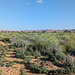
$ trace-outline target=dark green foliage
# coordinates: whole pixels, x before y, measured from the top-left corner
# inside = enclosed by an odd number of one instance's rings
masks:
[[[19,61],[15,60],[12,61],[15,63],[19,63]]]
[[[23,62],[20,63],[24,64],[30,62],[32,59],[32,57],[25,57]]]
[[[7,42],[9,42],[9,37],[4,37],[0,40],[6,43]]]
[[[34,55],[36,59],[42,55],[40,53],[36,51],[37,52],[34,52],[33,56]]]
[[[27,75],[24,73],[24,69],[22,67],[20,70],[20,75]]]
[[[37,73],[44,73],[48,74],[48,70],[49,71],[46,67],[39,67],[35,65],[30,65],[30,70],[32,70]]]
[[[68,40],[68,42],[67,40],[65,44],[64,44],[66,51],[72,55],[74,55],[75,57],[75,42],[72,40]]]
[[[2,62],[0,62],[0,67],[4,66],[4,63]]]
[[[25,55],[31,55],[31,52],[27,51],[25,51]]]
[[[16,50],[16,52],[15,56],[19,58],[24,59],[25,57],[25,52],[26,51],[22,50],[18,49],[20,50]]]
[[[56,62],[57,60],[55,56],[54,56],[52,52],[50,52],[48,56],[48,60],[53,61],[51,62]]]
[[[14,62],[12,61],[6,64],[7,67],[12,67],[14,64]]]
[[[74,73],[75,71],[75,61],[71,61],[73,60],[69,57],[66,57],[64,64],[63,63],[66,73]]]

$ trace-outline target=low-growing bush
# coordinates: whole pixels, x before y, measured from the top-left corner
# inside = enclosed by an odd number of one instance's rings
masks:
[[[31,52],[27,51],[25,51],[25,55],[31,55]]]
[[[4,37],[0,40],[6,43],[7,42],[9,42],[9,37]]]
[[[71,61],[73,60],[69,57],[66,57],[64,64],[63,63],[66,73],[75,73],[75,61]]]
[[[24,59],[25,57],[25,51],[20,49],[18,50],[16,50],[16,52],[15,56],[19,58]]]
[[[24,64],[30,62],[32,59],[32,57],[25,57],[23,62],[20,63]]]
[[[20,70],[20,75],[28,75],[24,73],[24,69],[22,67]]]
[[[57,62],[58,61],[55,56],[54,56],[52,52],[51,51],[48,55],[48,60],[49,60],[53,62]]]
[[[19,61],[17,60],[13,60],[14,63],[19,63]]]
[[[12,61],[6,64],[7,67],[12,67],[14,64],[14,62]]]
[[[32,70],[37,73],[44,73],[48,74],[49,71],[46,67],[42,66],[44,67],[39,67],[35,65],[31,64],[30,66],[30,70]]]
[[[4,62],[0,62],[0,67],[4,66]]]

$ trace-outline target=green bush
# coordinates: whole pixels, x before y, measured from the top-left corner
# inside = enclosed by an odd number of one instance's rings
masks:
[[[4,37],[0,40],[6,43],[7,42],[9,42],[9,37]]]
[[[19,61],[17,60],[13,60],[14,63],[19,63]]]
[[[7,64],[5,65],[8,67],[12,67],[14,64],[14,62],[12,61]]]
[[[0,62],[0,67],[4,66],[4,62]]]
[[[30,65],[30,70],[32,70],[37,73],[44,73],[48,74],[49,70],[45,67],[39,67],[35,65],[30,64],[32,65]]]
[[[25,57],[23,62],[21,63],[24,64],[30,62],[32,59],[32,57]]]
[[[22,67],[20,70],[20,75],[27,75],[24,73],[24,69]]]
[[[59,51],[55,53],[55,56],[57,60],[62,61],[64,60],[66,56],[64,56],[66,55],[62,52]]]
[[[65,61],[63,65],[64,65],[65,71],[67,73],[75,73],[75,61],[71,61],[73,60],[69,57],[66,57]]]
[[[25,55],[31,55],[31,52],[27,51],[25,51]]]
[[[55,56],[54,56],[52,52],[51,51],[48,55],[48,60],[52,61],[53,62],[57,62],[57,60]]]
[[[18,50],[16,50],[16,52],[15,56],[19,58],[24,59],[25,57],[25,51],[20,49]]]

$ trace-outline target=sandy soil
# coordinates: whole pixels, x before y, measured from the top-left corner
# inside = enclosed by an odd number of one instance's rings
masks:
[[[11,45],[8,43],[5,44],[4,42],[0,41],[0,45],[6,46],[4,45]]]
[[[13,63],[15,64],[11,67],[9,67],[3,66],[5,67],[0,67],[1,70],[2,68],[2,74],[5,75],[20,75],[20,69],[23,68],[24,68],[24,73],[25,71],[26,75],[46,75],[44,74],[39,74],[31,73],[30,70],[26,69],[25,70],[25,65],[20,63]],[[16,59],[14,53],[16,52],[11,52],[13,51],[9,52],[10,53],[6,55],[5,59],[10,60],[8,61],[19,60],[17,61],[22,62],[24,60],[17,58]],[[10,62],[5,62],[8,63]]]
[[[0,45],[1,45],[5,46],[6,44],[4,42],[0,41]]]
[[[44,56],[39,57],[38,59],[32,59],[30,63],[32,63],[38,66],[45,66],[48,70],[57,70],[59,67],[58,67],[52,64],[53,63],[47,60],[47,57]],[[40,61],[37,61],[37,60],[40,60]],[[36,61],[37,61],[37,62]]]

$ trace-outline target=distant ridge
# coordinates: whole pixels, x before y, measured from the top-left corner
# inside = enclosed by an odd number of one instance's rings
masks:
[[[50,29],[47,29],[43,30],[25,30],[21,31],[20,29],[20,31],[10,30],[0,30],[0,32],[64,32],[65,30],[70,31],[75,31],[75,29],[60,29],[56,30]]]
[[[75,31],[75,29],[70,30],[73,31]]]

